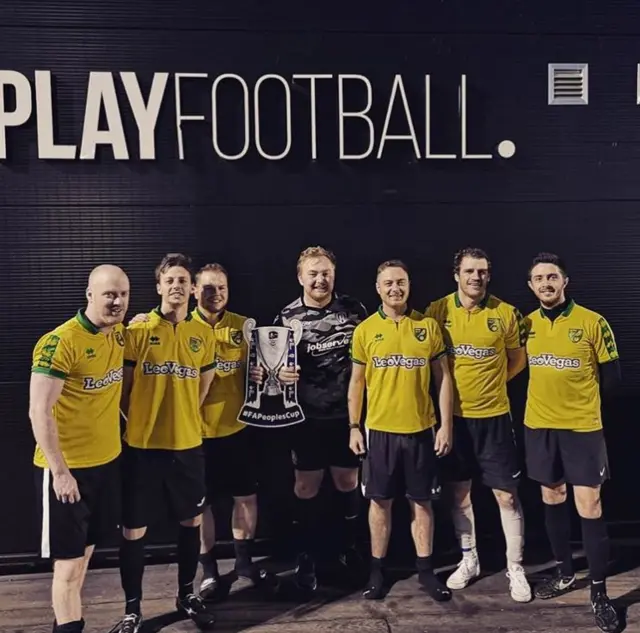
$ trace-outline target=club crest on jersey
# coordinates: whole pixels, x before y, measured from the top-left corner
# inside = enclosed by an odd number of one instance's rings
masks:
[[[237,345],[241,345],[243,340],[243,336],[241,331],[239,330],[231,330],[230,337],[233,343]]]
[[[124,343],[124,338],[120,332],[115,332],[115,340],[118,345],[122,347],[124,347],[125,341]]]
[[[487,319],[487,323],[488,329],[492,332],[496,332],[499,330],[500,324],[500,319],[494,318],[489,318]]]
[[[189,346],[191,350],[195,353],[199,352],[201,348],[202,344],[202,341],[198,338],[194,337],[190,337],[189,342]]]
[[[346,313],[342,312],[341,312],[337,314],[337,320],[338,324],[343,324],[347,322],[347,317]]]
[[[582,339],[583,333],[583,329],[580,329],[570,328],[568,332],[568,336],[571,342],[576,343],[577,343]]]
[[[414,328],[414,334],[417,340],[421,342],[425,341],[426,337],[426,328]]]

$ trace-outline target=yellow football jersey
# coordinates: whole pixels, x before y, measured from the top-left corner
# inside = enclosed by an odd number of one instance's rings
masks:
[[[203,438],[217,438],[229,436],[247,427],[237,419],[244,402],[246,374],[246,364],[248,348],[243,336],[242,327],[248,318],[226,310],[222,317],[213,327],[216,340],[216,364],[214,381],[202,407],[203,427]],[[208,324],[205,318],[196,307],[192,314],[195,320]]]
[[[510,410],[507,388],[507,351],[525,346],[526,332],[523,317],[516,308],[494,296],[487,294],[482,302],[471,310],[464,308],[459,299],[458,293],[454,292],[430,304],[425,313],[438,322],[442,330],[454,383],[454,414],[459,417],[476,418],[486,418],[507,414]]]
[[[356,363],[366,365],[367,410],[366,425],[369,429],[397,433],[414,433],[433,427],[436,423],[434,407],[430,396],[431,362],[445,353],[445,347],[439,327],[434,319],[425,317],[417,311],[412,311],[398,322],[388,318],[381,308],[355,327],[351,347],[351,359]]]
[[[108,334],[102,334],[86,317],[81,309],[76,316],[40,338],[33,351],[32,372],[45,374],[65,381],[61,394],[53,409],[53,416],[56,422],[60,447],[68,468],[83,468],[103,465],[115,459],[121,453],[120,422],[119,410],[123,375],[124,327],[119,324]],[[42,468],[48,468],[47,461],[40,447],[36,446],[33,463]]]
[[[201,373],[213,369],[215,362],[215,337],[212,328],[188,314],[184,321],[174,324],[163,317],[157,308],[149,314],[149,321],[129,325],[125,334],[124,364],[135,368],[129,402],[125,440],[132,447],[148,449],[186,450],[202,444],[202,420],[199,403],[199,386]]]
[[[570,301],[566,309],[553,322],[539,309],[533,312],[526,319],[528,334],[526,346],[530,373],[525,414],[525,425],[532,428],[568,429],[578,431],[594,431],[602,428],[598,365],[618,359],[619,355],[613,333],[607,321],[597,313]]]

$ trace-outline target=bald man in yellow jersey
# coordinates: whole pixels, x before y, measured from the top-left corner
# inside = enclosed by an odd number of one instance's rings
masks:
[[[613,632],[619,629],[618,614],[606,591],[606,578],[609,559],[609,542],[601,504],[601,486],[609,476],[607,454],[602,422],[601,399],[614,393],[621,380],[618,351],[614,335],[606,318],[578,304],[565,294],[569,279],[565,263],[554,253],[540,253],[533,261],[529,274],[529,286],[540,302],[540,307],[527,316],[527,353],[530,373],[525,416],[525,446],[528,477],[540,483],[544,505],[546,530],[557,562],[556,574],[536,587],[536,597],[548,600],[572,589],[576,583],[570,540],[570,519],[567,501],[567,485],[573,485],[575,505],[581,519],[583,542],[588,562],[591,582],[591,602],[596,624],[602,631]]]
[[[442,329],[454,382],[454,440],[452,453],[442,461],[442,477],[452,497],[452,517],[462,552],[462,561],[446,581],[450,589],[462,589],[481,573],[476,547],[475,521],[471,498],[472,479],[477,476],[484,484],[492,489],[498,505],[506,543],[507,574],[511,597],[518,602],[528,602],[532,597],[522,564],[524,544],[524,521],[517,491],[521,472],[511,418],[507,383],[526,366],[524,323],[517,309],[487,292],[492,266],[487,254],[479,248],[464,248],[454,256],[454,277],[458,285],[456,291],[432,303],[425,313],[435,319]]]
[[[53,559],[52,601],[55,618],[54,633],[78,633],[83,631],[81,593],[88,564],[96,544],[116,529],[120,518],[119,494],[120,486],[118,460],[121,450],[119,406],[122,388],[124,341],[124,329],[122,325],[129,303],[129,281],[125,273],[117,266],[103,265],[91,271],[86,292],[87,306],[75,316],[40,338],[34,349],[31,373],[29,413],[37,446],[34,458],[38,499],[42,524],[41,539],[41,556]]]
[[[156,270],[157,291],[161,298],[160,306],[153,310],[148,321],[129,325],[126,332],[124,387],[122,407],[127,419],[123,455],[123,536],[120,552],[120,573],[126,600],[125,615],[112,631],[119,633],[138,633],[142,625],[141,607],[144,564],[144,538],[148,526],[156,519],[161,508],[168,507],[172,518],[179,523],[177,548],[178,568],[178,589],[175,607],[202,628],[209,628],[214,622],[213,614],[194,590],[193,583],[197,571],[200,541],[199,532],[205,500],[204,457],[202,447],[202,420],[200,409],[214,376],[216,343],[212,327],[193,318],[187,305],[194,286],[190,258],[179,253],[165,255]]]
[[[351,356],[353,364],[348,393],[350,425],[350,447],[355,454],[366,455],[362,473],[364,496],[370,500],[369,523],[371,538],[371,575],[363,594],[366,599],[381,599],[384,594],[384,563],[390,535],[392,502],[397,495],[404,494],[409,501],[412,515],[411,530],[417,556],[416,565],[421,588],[437,601],[450,600],[451,592],[435,576],[432,563],[433,519],[431,500],[436,484],[437,459],[451,450],[452,383],[440,329],[435,320],[409,308],[410,284],[407,266],[399,260],[390,260],[380,265],[377,272],[376,288],[382,302],[378,311],[357,325],[353,334]],[[436,418],[430,391],[432,375],[438,392],[441,421],[441,428],[435,434]],[[361,417],[365,387],[367,392],[366,441],[361,430]]]

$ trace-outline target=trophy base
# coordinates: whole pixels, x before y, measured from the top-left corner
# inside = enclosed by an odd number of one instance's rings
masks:
[[[294,425],[302,422],[306,419],[299,404],[296,404],[290,407],[281,407],[276,410],[269,411],[265,411],[245,404],[242,408],[237,419],[246,425],[264,428],[279,428]]]

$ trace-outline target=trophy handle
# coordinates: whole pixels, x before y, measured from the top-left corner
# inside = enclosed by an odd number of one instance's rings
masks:
[[[255,328],[257,323],[255,319],[249,317],[243,324],[242,328],[242,332],[245,340],[248,345],[251,345],[251,340],[252,332]]]
[[[293,331],[294,339],[294,344],[297,346],[300,341],[302,337],[303,330],[303,326],[301,321],[297,319],[292,319],[290,322],[290,326]]]

